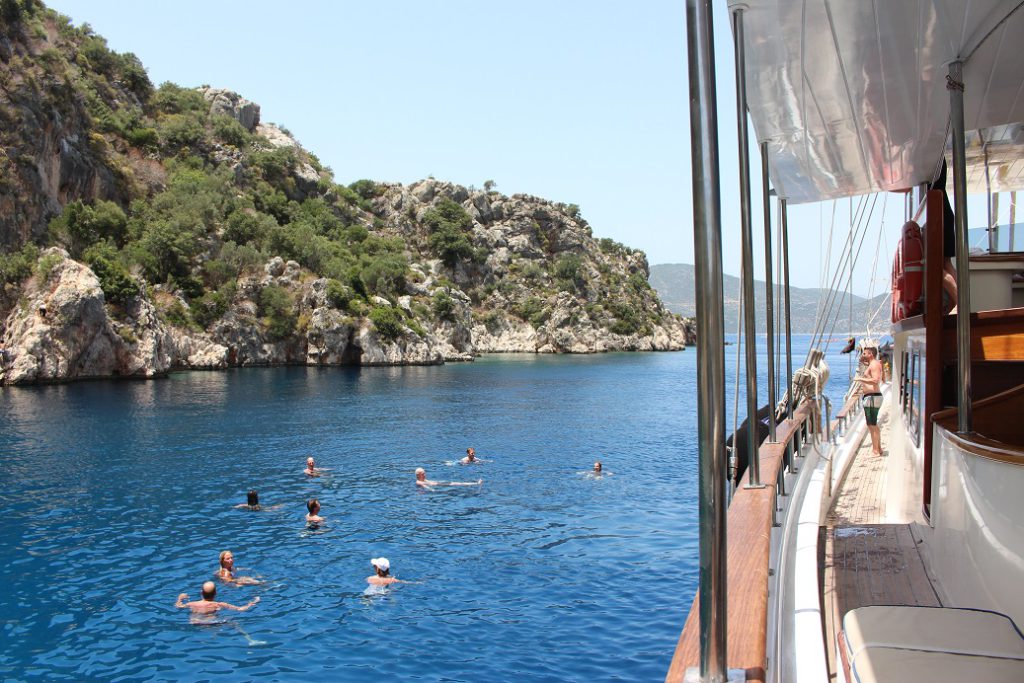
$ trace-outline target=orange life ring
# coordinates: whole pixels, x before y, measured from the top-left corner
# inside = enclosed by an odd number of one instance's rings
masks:
[[[891,283],[892,290],[891,305],[891,319],[894,324],[908,317],[920,314],[923,309],[924,246],[920,227],[915,221],[909,221],[904,224],[894,258]]]

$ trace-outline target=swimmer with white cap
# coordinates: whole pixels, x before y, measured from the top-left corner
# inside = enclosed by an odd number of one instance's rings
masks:
[[[379,558],[372,558],[370,562],[375,571],[374,575],[367,577],[367,583],[371,585],[381,586],[385,586],[396,583],[411,583],[409,582],[400,580],[389,575],[390,563],[387,558],[381,557]]]
[[[446,482],[426,479],[426,471],[422,468],[417,468],[415,471],[417,487],[430,488],[436,486],[473,486],[482,484],[482,479],[472,482],[460,482],[450,481]]]

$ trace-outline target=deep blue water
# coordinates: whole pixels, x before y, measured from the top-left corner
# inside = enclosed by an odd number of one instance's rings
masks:
[[[695,350],[682,353],[487,357],[470,364],[401,368],[284,368],[182,373],[158,381],[100,382],[0,390],[0,678],[17,680],[154,679],[382,680],[662,680],[697,583]],[[219,551],[231,549],[243,574],[263,577],[260,587],[220,586],[218,599],[237,604],[262,597],[249,613],[224,612],[225,624],[195,627],[173,601],[181,591],[198,600],[200,584],[213,576]],[[388,556],[396,577],[417,582],[366,595],[370,557]],[[481,487],[424,492],[413,485],[413,470],[422,465],[432,479],[485,479]],[[304,529],[305,499],[319,497],[328,524],[317,534]],[[251,486],[259,490],[262,504],[281,508],[257,513],[233,509]],[[469,467],[452,464],[469,445],[490,462]],[[316,480],[301,474],[307,454],[331,472]],[[596,480],[583,475],[598,458],[613,475]],[[798,365],[808,341],[797,337]]]

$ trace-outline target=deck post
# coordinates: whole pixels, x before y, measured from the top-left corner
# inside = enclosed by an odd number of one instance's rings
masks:
[[[774,305],[775,291],[773,279],[772,259],[771,212],[770,208],[768,142],[760,142],[762,181],[762,203],[764,228],[766,306],[766,321],[767,343],[766,347],[768,362],[767,385],[769,408],[769,443],[777,443],[775,409],[777,404],[775,371],[774,322]]]
[[[954,218],[956,233],[957,306],[958,423],[958,432],[963,433],[972,432],[971,391],[970,278],[967,227],[965,136],[962,62],[957,61],[950,63],[946,86],[950,93],[951,131],[953,149],[954,203]]]
[[[698,428],[699,467],[699,584],[700,680],[706,683],[726,682],[727,586],[727,535],[726,512],[727,464],[725,444],[725,391],[724,330],[721,237],[721,217],[713,27],[711,0],[687,0],[686,5],[695,258],[695,278],[697,306]]]
[[[742,269],[742,296],[744,315],[744,332],[747,416],[748,426],[748,482],[745,488],[760,488],[764,486],[760,478],[759,443],[749,437],[757,421],[758,404],[757,380],[756,317],[753,278],[753,249],[747,116],[747,105],[745,87],[745,61],[743,19],[743,7],[738,7],[731,12],[735,53],[735,59],[739,168]]]
[[[780,245],[782,250],[784,290],[784,311],[786,346],[787,405],[787,418],[792,420],[793,412],[793,386],[792,381],[793,377],[792,360],[790,287],[788,241],[788,215],[787,200],[781,196],[778,200],[779,222],[781,233]]]

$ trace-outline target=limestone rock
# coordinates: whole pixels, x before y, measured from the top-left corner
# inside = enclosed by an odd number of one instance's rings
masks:
[[[210,115],[226,115],[236,120],[250,132],[255,131],[260,122],[260,106],[243,98],[239,94],[229,90],[214,88],[201,88],[200,91],[210,104]]]
[[[52,269],[45,282],[33,277],[25,289],[23,304],[12,311],[5,322],[1,345],[4,350],[2,374],[4,383],[11,384],[56,381],[89,377],[128,376],[151,377],[166,372],[171,365],[170,340],[148,302],[140,301],[128,306],[123,321],[113,321],[108,315],[99,281],[89,268],[68,258],[63,250],[51,247],[43,255],[64,257]]]

